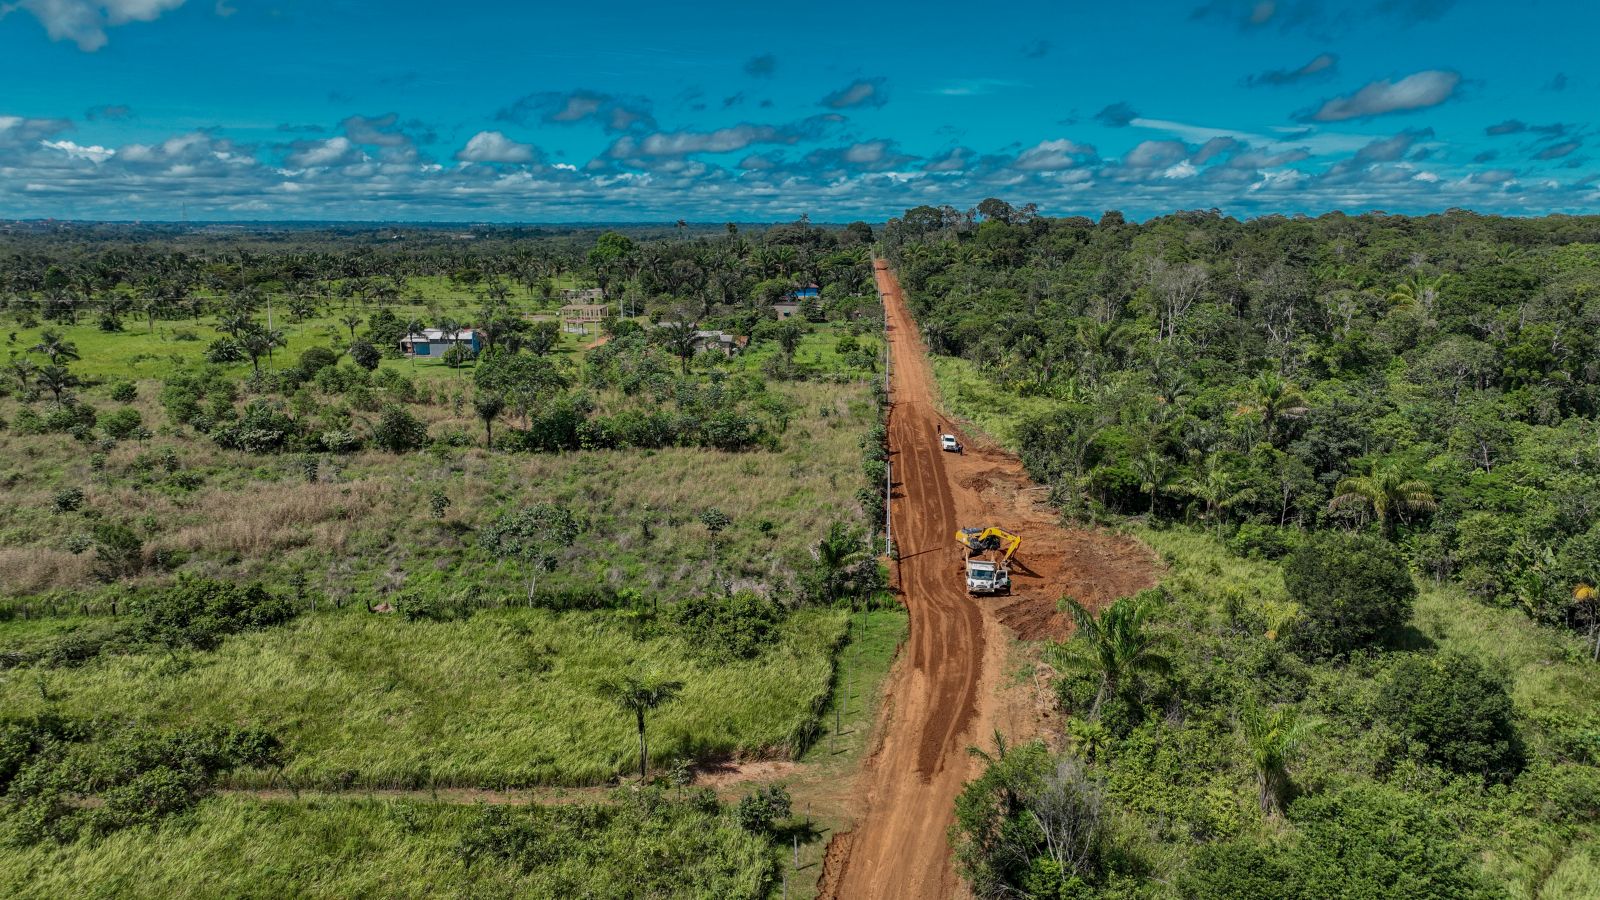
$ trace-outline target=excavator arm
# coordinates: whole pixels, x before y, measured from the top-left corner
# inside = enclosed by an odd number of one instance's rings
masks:
[[[1008,563],[1021,544],[1021,537],[995,526],[982,528],[960,528],[956,534],[957,541],[971,553],[995,550],[1004,550],[1000,563]]]

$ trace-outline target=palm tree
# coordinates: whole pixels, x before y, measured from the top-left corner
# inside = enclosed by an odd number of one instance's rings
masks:
[[[1240,711],[1239,720],[1241,734],[1255,769],[1258,782],[1260,807],[1263,814],[1271,816],[1281,812],[1292,785],[1286,765],[1295,757],[1301,744],[1314,728],[1314,722],[1300,717],[1298,708],[1291,706],[1281,706],[1264,713],[1255,702],[1247,702]]]
[[[1151,607],[1135,598],[1121,598],[1103,610],[1098,619],[1075,599],[1066,596],[1062,601],[1071,609],[1076,627],[1072,642],[1083,649],[1077,655],[1065,652],[1065,645],[1055,644],[1054,661],[1059,668],[1073,668],[1098,674],[1101,681],[1089,715],[1096,716],[1107,698],[1115,695],[1129,678],[1140,672],[1166,672],[1170,667],[1170,661],[1158,651],[1167,641],[1167,637],[1145,629]]]
[[[850,566],[865,556],[865,550],[859,533],[847,527],[842,522],[834,521],[825,537],[819,542],[816,549],[818,562],[825,576],[825,592],[829,600],[835,599],[840,575]]]
[[[486,431],[486,448],[492,448],[492,429],[494,420],[499,416],[506,406],[506,399],[502,394],[491,392],[480,392],[474,399],[474,409],[476,414],[484,424]]]
[[[1431,312],[1441,290],[1448,280],[1449,274],[1443,274],[1431,279],[1416,273],[1400,284],[1388,295],[1388,299],[1397,306],[1419,306],[1426,312]]]
[[[1220,527],[1225,512],[1238,504],[1251,501],[1255,498],[1255,490],[1244,483],[1233,471],[1217,463],[1214,458],[1209,460],[1203,479],[1190,479],[1186,487],[1190,493],[1205,502],[1205,515],[1215,526]]]
[[[66,339],[64,335],[53,329],[46,329],[39,337],[39,341],[29,350],[45,356],[52,365],[61,365],[65,363],[82,359],[74,343]]]
[[[1281,418],[1298,418],[1308,411],[1303,395],[1291,384],[1276,374],[1269,371],[1260,373],[1252,384],[1251,389],[1255,403],[1260,412],[1268,444],[1273,441],[1277,421]]]
[[[356,338],[356,329],[361,323],[362,319],[357,313],[348,313],[339,320],[349,329],[352,343]]]
[[[64,366],[52,363],[38,369],[35,378],[37,385],[51,392],[57,405],[62,405],[65,393],[80,383],[79,379]]]
[[[1170,477],[1171,466],[1165,455],[1155,450],[1147,450],[1144,454],[1134,459],[1132,465],[1134,473],[1140,480],[1140,490],[1147,494],[1151,513],[1154,514],[1158,494],[1166,485]]]
[[[665,324],[658,329],[666,346],[672,353],[680,358],[684,375],[688,374],[690,361],[696,351],[698,340],[696,324],[689,320],[686,313],[680,313],[677,321]]]
[[[27,392],[32,384],[39,367],[25,356],[13,355],[9,363],[9,368],[12,375],[17,381],[19,390]]]
[[[635,715],[639,741],[639,768],[641,782],[647,777],[648,746],[646,734],[646,713],[659,707],[676,698],[684,686],[683,682],[663,679],[653,675],[626,674],[619,677],[606,680],[599,685],[599,693],[626,711],[630,711]]]
[[[1393,468],[1387,468],[1366,476],[1352,477],[1340,480],[1328,509],[1335,512],[1355,508],[1364,512],[1370,509],[1385,536],[1392,536],[1395,515],[1404,519],[1407,515],[1432,511],[1437,505],[1430,487],[1420,480],[1406,478]]]

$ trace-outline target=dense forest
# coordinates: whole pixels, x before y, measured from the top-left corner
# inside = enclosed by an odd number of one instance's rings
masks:
[[[969,361],[987,378],[1025,398],[1055,400],[1048,413],[1017,423],[1015,440],[1032,473],[1069,512],[1205,523],[1253,552],[1280,557],[1309,528],[1367,529],[1394,543],[1429,578],[1456,579],[1484,600],[1520,607],[1537,620],[1596,634],[1596,607],[1572,590],[1600,578],[1600,218],[1510,220],[1457,211],[1421,219],[1380,215],[1238,221],[1212,213],[1178,214],[1135,225],[1110,212],[1100,219],[1047,220],[997,208],[980,222],[915,209],[887,230],[932,350]]]
[[[1592,897],[1600,784],[1600,719],[1595,718],[1600,479],[1600,218],[1499,219],[1458,211],[1418,218],[1380,214],[1238,220],[1211,211],[1179,213],[1136,224],[1111,211],[1099,219],[1051,219],[990,199],[970,213],[920,206],[883,229],[952,409],[1015,449],[1065,517],[1125,528],[1157,548],[1172,569],[1162,587],[1093,612],[1064,597],[1078,624],[1073,638],[1045,650],[1065,722],[1048,743],[984,746],[988,771],[962,795],[952,836],[961,868],[982,897]]]

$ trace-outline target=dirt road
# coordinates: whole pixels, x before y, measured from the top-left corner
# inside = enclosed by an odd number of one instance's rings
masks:
[[[891,898],[950,898],[965,892],[951,866],[947,835],[956,795],[975,771],[967,747],[984,744],[997,727],[1015,740],[1036,734],[1042,717],[1027,687],[1002,684],[1013,633],[1028,639],[1062,634],[1063,622],[1055,610],[1058,598],[1067,593],[1089,603],[1103,603],[1155,583],[1155,556],[1136,542],[1105,534],[1064,529],[1012,455],[965,434],[940,412],[930,365],[895,275],[880,261],[874,273],[886,306],[891,369],[890,455],[894,485],[890,523],[899,553],[894,580],[912,620],[908,644],[888,681],[878,744],[864,766],[856,789],[865,810],[853,831],[836,836],[828,853],[819,896],[847,900]],[[1014,594],[1008,598],[971,598],[965,593],[956,527],[992,524],[1017,532],[1025,539],[1013,570]],[[942,432],[960,433],[968,447],[963,455],[942,453],[936,437]]]

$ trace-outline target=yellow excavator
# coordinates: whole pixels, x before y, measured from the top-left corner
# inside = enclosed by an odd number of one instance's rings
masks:
[[[992,594],[1008,592],[1010,588],[1009,563],[1021,543],[1021,537],[995,526],[978,528],[959,528],[956,533],[956,540],[968,553],[965,563],[966,586],[970,594]],[[999,552],[998,558],[976,558],[981,554]]]

